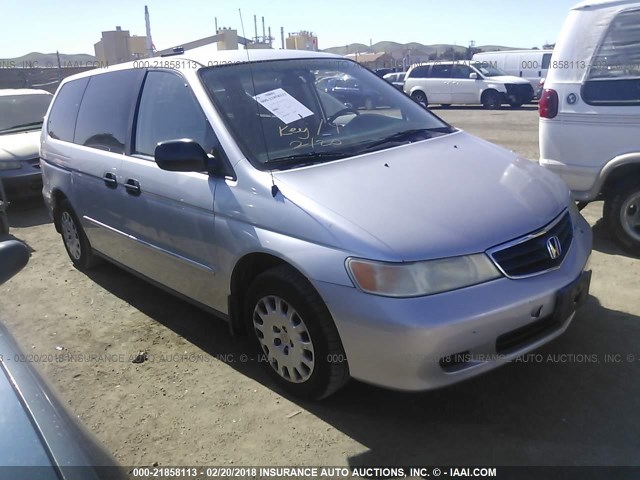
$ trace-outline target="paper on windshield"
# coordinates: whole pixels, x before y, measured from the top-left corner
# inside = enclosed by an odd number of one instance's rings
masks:
[[[286,124],[311,116],[314,113],[292,96],[280,87],[273,90],[256,95],[254,99],[278,118]]]

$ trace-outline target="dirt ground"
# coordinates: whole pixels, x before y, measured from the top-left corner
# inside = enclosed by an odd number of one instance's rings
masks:
[[[514,363],[479,378],[439,391],[411,394],[387,391],[355,382],[323,403],[311,404],[287,398],[277,390],[259,364],[241,356],[252,353],[246,338],[232,338],[225,323],[107,263],[84,275],[72,267],[60,239],[40,202],[15,204],[10,212],[11,234],[31,246],[32,258],[21,274],[0,287],[0,318],[71,410],[123,465],[320,465],[353,466],[382,464],[535,465],[638,465],[640,457],[640,418],[637,401],[640,396],[640,260],[625,255],[610,239],[600,223],[601,204],[591,204],[583,213],[594,228],[595,246],[591,263],[594,272],[591,297],[564,335],[538,352],[545,358]],[[491,112],[470,108],[435,109],[436,113],[455,125],[530,157],[537,158],[537,112],[533,109]],[[141,364],[131,363],[140,350],[148,352],[149,359]]]

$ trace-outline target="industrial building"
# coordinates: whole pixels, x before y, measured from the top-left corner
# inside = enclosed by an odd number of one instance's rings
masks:
[[[146,36],[131,36],[129,30],[122,30],[120,26],[116,26],[116,30],[112,31],[103,31],[101,40],[94,45],[95,55],[98,63],[111,65],[147,57]]]

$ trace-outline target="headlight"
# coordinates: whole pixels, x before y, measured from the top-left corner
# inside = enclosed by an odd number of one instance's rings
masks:
[[[428,295],[453,290],[489,281],[501,277],[500,273],[488,257],[484,254],[476,254],[467,256],[455,257],[429,261],[410,263],[388,263],[352,258],[348,258],[346,262],[347,269],[355,285],[362,291],[373,294],[392,297],[414,297]]]
[[[7,170],[11,170],[20,169],[21,167],[21,162],[19,161],[12,161],[14,160],[8,161],[4,161],[0,160],[0,171]]]

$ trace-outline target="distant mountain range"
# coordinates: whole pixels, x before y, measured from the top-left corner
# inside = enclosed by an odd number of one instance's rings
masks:
[[[403,44],[390,41],[381,41],[370,46],[359,43],[355,43],[344,46],[334,47],[322,50],[326,52],[341,55],[357,53],[375,52],[380,53],[384,52],[390,54],[394,57],[401,58],[409,53],[413,56],[427,56],[433,54],[441,54],[447,50],[452,49],[457,52],[461,53],[466,52],[467,47],[459,45],[443,44],[438,44],[426,45],[414,42]],[[483,51],[490,51],[509,50],[518,49],[515,47],[511,47],[495,45],[485,45],[479,46],[477,45],[473,48]]]
[[[22,56],[14,58],[0,59],[0,68],[17,68],[56,67],[58,62],[56,53],[48,53],[32,52]],[[60,61],[62,67],[81,67],[86,66],[97,60],[94,56],[86,54],[66,54],[60,53]]]
[[[390,41],[381,41],[370,46],[359,43],[354,43],[344,46],[328,48],[323,51],[340,55],[371,52],[381,53],[386,52],[397,58],[401,58],[408,54],[412,56],[427,56],[436,53],[440,55],[450,49],[460,53],[466,52],[467,47],[459,45],[439,44],[426,45],[414,42],[403,44]],[[57,58],[55,53],[48,53],[32,52],[22,56],[14,58],[0,59],[0,68],[10,68],[13,64],[14,68],[45,67],[57,67]],[[63,67],[83,67],[97,60],[95,56],[86,54],[68,54],[60,53],[60,62]],[[496,45],[482,45],[474,48],[484,51],[509,50],[516,48]]]

